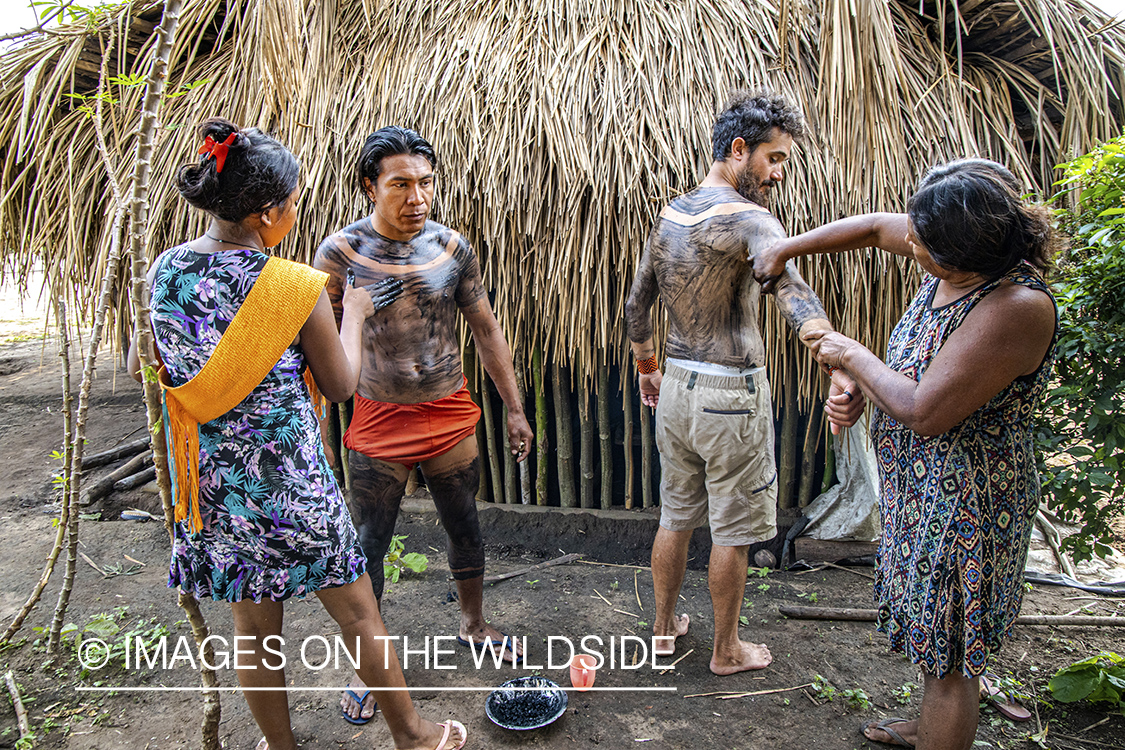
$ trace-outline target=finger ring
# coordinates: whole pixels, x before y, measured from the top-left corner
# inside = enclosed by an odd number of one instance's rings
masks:
[[[849,390],[845,389],[842,393],[847,396],[849,401],[849,403],[851,399],[852,401],[853,395]]]

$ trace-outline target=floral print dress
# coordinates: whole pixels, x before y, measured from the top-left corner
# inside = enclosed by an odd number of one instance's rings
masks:
[[[177,523],[168,584],[202,598],[231,601],[281,600],[353,582],[365,572],[366,562],[341,493],[324,455],[317,419],[303,377],[306,365],[300,345],[289,347],[265,379],[236,407],[217,419],[200,425],[199,499],[203,530],[193,536],[183,523]],[[151,296],[151,314],[158,351],[175,387],[187,382],[203,367],[269,258],[254,250],[230,250],[207,254],[183,245],[167,250],[157,261]]]
[[[1032,524],[1038,507],[1040,489],[1031,434],[1033,413],[1047,385],[1053,357],[1053,342],[1038,371],[1014,380],[987,403],[943,435],[920,436],[877,409],[871,431],[881,478],[882,535],[876,570],[875,601],[879,605],[877,629],[888,634],[892,649],[903,653],[939,679],[957,671],[969,677],[984,674],[990,653],[995,652],[1020,611],[1023,593],[1023,576]],[[886,365],[918,381],[946,340],[979,301],[1005,281],[1050,293],[1033,267],[1023,261],[1005,275],[944,306],[931,307],[939,279],[929,276],[891,334]]]

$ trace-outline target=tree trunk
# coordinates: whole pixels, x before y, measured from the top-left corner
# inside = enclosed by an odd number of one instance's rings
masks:
[[[612,506],[613,480],[612,435],[610,426],[609,403],[609,372],[607,364],[600,364],[598,370],[597,413],[600,446],[601,484],[600,490],[601,502],[601,508],[608,509]]]
[[[69,343],[65,302],[59,297],[55,298],[55,313],[59,339],[59,356],[62,362],[63,413],[64,429],[64,455],[62,469],[63,478],[61,504],[66,506],[66,516],[67,558],[63,581],[49,631],[48,652],[52,656],[57,654],[63,621],[73,587],[78,551],[79,514],[76,499],[70,490],[77,480],[72,473],[76,466],[73,461],[73,401],[70,378]],[[62,285],[55,280],[58,287]]]
[[[556,364],[552,369],[553,393],[554,399],[557,460],[557,479],[559,487],[561,506],[570,508],[577,507],[575,492],[573,470],[573,443],[570,404],[570,381],[566,369]]]
[[[535,404],[535,426],[537,447],[536,454],[536,477],[535,481],[537,505],[544,506],[548,505],[549,495],[549,454],[547,397],[545,389],[541,347],[536,345],[532,355],[532,376]]]
[[[157,40],[153,56],[153,65],[148,77],[139,125],[132,181],[133,192],[130,201],[130,234],[129,251],[132,262],[132,300],[136,318],[135,323],[140,357],[147,374],[144,378],[144,393],[150,432],[154,433],[153,448],[158,481],[165,514],[165,523],[170,539],[174,541],[174,517],[166,445],[159,427],[162,415],[160,387],[155,378],[155,362],[151,356],[153,336],[149,312],[149,292],[146,279],[147,265],[144,243],[148,217],[149,182],[158,111],[167,77],[168,59],[175,40],[182,0],[166,0],[161,21],[156,28]],[[201,659],[200,676],[204,687],[203,698],[204,707],[201,731],[201,747],[205,750],[221,750],[218,732],[221,710],[218,693],[212,689],[218,686],[214,672],[202,665],[214,661]],[[179,603],[186,613],[198,646],[202,646],[210,631],[194,597],[180,592]]]

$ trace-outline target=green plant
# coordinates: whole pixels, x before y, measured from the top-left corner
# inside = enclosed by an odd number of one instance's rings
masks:
[[[770,589],[770,585],[766,583],[762,583],[757,586],[759,591],[765,592],[769,590]]]
[[[813,689],[819,699],[830,702],[839,697],[844,699],[849,707],[861,710],[869,710],[872,706],[869,697],[864,690],[857,688],[838,690],[824,677],[818,674],[813,677]]]
[[[799,593],[797,598],[807,598],[810,603],[816,603],[818,600],[818,594],[815,592],[810,592],[808,593]]]
[[[918,684],[911,682],[907,682],[892,691],[892,695],[900,705],[909,705],[915,692],[920,689]]]
[[[534,579],[536,580],[528,580],[526,581],[530,588],[534,590],[535,586],[539,581],[539,579]]]
[[[1075,209],[1057,211],[1060,227],[1072,237],[1071,250],[1060,263],[1054,286],[1059,309],[1059,330],[1056,345],[1056,373],[1036,422],[1036,440],[1040,458],[1039,471],[1050,508],[1064,521],[1081,525],[1080,532],[1064,539],[1063,546],[1077,561],[1109,554],[1110,548],[1104,541],[1111,536],[1111,521],[1125,511],[1125,356],[1125,136],[1106,142],[1083,156],[1060,166],[1064,173],[1056,199],[1077,188],[1079,195]]]
[[[619,581],[615,580],[610,584],[609,588],[614,591],[618,590],[619,586]]]
[[[1049,681],[1048,686],[1055,700],[1064,703],[1069,703],[1083,700],[1091,702],[1107,702],[1116,707],[1121,714],[1125,716],[1125,658],[1113,652],[1105,652],[1096,656],[1081,660],[1059,670]]]
[[[415,573],[424,572],[428,567],[429,562],[427,557],[420,553],[404,553],[405,546],[404,541],[408,535],[395,535],[392,539],[390,546],[383,562],[385,578],[389,578],[392,582],[397,583],[403,571],[409,570]]]

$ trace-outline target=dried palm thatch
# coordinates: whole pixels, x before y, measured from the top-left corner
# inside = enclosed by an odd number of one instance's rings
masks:
[[[198,232],[202,220],[176,196],[170,176],[195,150],[191,125],[213,113],[272,131],[291,147],[305,166],[300,220],[280,252],[307,261],[323,236],[366,212],[351,174],[362,137],[385,123],[411,126],[433,141],[441,159],[439,220],[463,231],[478,247],[499,316],[517,351],[542,348],[548,360],[588,379],[623,357],[622,303],[654,216],[664,201],[694,185],[709,165],[711,121],[732,89],[766,85],[797,100],[807,112],[813,134],[797,155],[775,211],[794,232],[856,211],[901,209],[912,186],[930,164],[965,154],[997,158],[1040,189],[1051,181],[1054,164],[1121,130],[1125,34],[1084,0],[827,0],[773,4],[762,0],[510,0],[503,2],[408,0],[188,0],[184,8],[168,91],[185,94],[165,102],[161,138],[152,166],[150,256]],[[0,56],[0,230],[4,271],[23,281],[36,258],[43,261],[52,280],[82,307],[95,296],[108,249],[113,211],[85,105],[97,90],[102,51],[110,47],[109,71],[124,77],[147,66],[158,7],[140,2],[111,11],[97,23],[39,35]],[[878,349],[915,283],[912,269],[882,256],[811,259],[804,271],[840,328]],[[110,83],[106,135],[122,181],[127,177],[140,89]],[[770,305],[766,306],[767,341],[789,336]],[[799,356],[798,371],[806,397],[815,389],[809,358]],[[771,367],[781,368],[796,350],[790,337],[786,347],[772,347]]]

